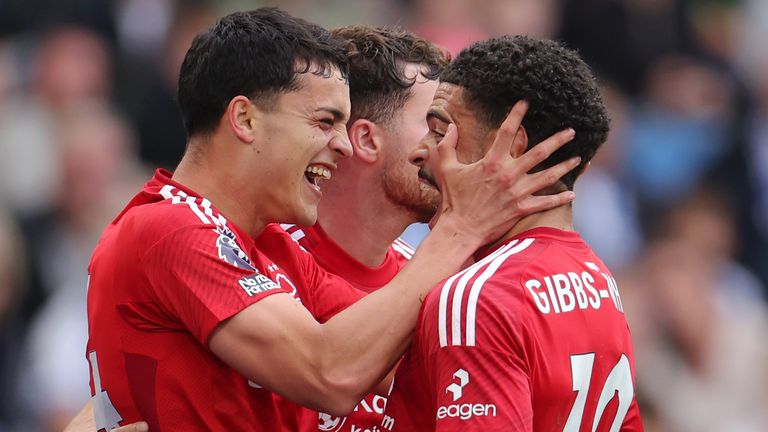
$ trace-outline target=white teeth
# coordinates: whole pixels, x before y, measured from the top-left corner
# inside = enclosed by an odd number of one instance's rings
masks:
[[[328,169],[321,166],[319,166],[313,165],[315,166],[311,166],[307,167],[305,171],[315,175],[323,178],[327,180],[331,178],[331,171]]]

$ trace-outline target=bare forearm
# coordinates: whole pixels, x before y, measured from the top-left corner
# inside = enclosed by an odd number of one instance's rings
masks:
[[[94,419],[94,415],[92,402],[89,400],[83,408],[64,430],[64,432],[92,432],[96,430],[96,425]]]
[[[233,317],[212,334],[209,346],[219,356],[251,380],[305,406],[337,415],[345,415],[388,373],[407,347],[416,322],[422,299],[435,284],[456,271],[478,245],[479,240],[474,240],[457,230],[452,230],[450,218],[437,226],[425,240],[412,260],[391,283],[362,299],[323,324],[318,324],[308,311],[289,297],[279,294],[266,298]]]
[[[459,270],[463,264],[480,245],[480,239],[471,237],[451,227],[449,219],[437,225],[432,233],[426,238],[409,264],[385,287],[369,295],[337,315],[323,326],[323,369],[330,370],[334,379],[348,382],[348,391],[362,397],[386,375],[400,358],[409,344],[423,298],[439,282]]]

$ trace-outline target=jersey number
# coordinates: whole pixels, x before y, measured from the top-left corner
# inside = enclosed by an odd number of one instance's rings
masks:
[[[97,357],[95,351],[88,352],[88,359],[91,365],[93,385],[95,394],[92,398],[96,428],[97,432],[103,430],[109,431],[120,426],[119,422],[123,420],[110,399],[106,391],[102,389]]]
[[[592,424],[591,432],[595,431],[604,413],[605,408],[613,398],[614,394],[618,393],[618,409],[609,432],[618,432],[629,409],[634,393],[631,371],[629,361],[626,355],[622,354],[621,358],[608,375],[599,396],[597,407]],[[577,392],[577,396],[566,423],[563,432],[579,432],[589,390],[595,355],[593,352],[588,354],[572,355],[571,360],[573,391]]]

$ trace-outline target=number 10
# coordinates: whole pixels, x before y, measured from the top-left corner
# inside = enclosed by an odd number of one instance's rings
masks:
[[[629,361],[626,355],[622,354],[621,358],[608,375],[601,391],[593,421],[591,431],[595,431],[604,413],[606,406],[613,398],[615,393],[618,392],[618,409],[609,432],[618,432],[627,413],[634,395],[634,391]],[[573,391],[577,392],[577,396],[562,432],[578,432],[581,426],[583,414],[590,385],[595,355],[593,352],[587,354],[571,355],[571,363],[573,386]]]

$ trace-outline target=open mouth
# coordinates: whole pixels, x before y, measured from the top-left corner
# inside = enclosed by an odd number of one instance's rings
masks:
[[[331,171],[327,168],[320,165],[311,165],[306,168],[304,173],[305,177],[309,183],[319,190],[319,184],[321,180],[331,180]]]

